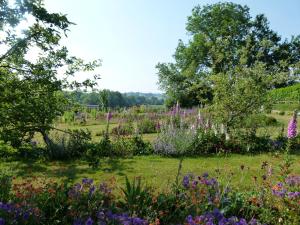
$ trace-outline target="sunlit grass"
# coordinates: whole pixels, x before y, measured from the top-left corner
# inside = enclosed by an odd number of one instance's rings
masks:
[[[144,183],[161,190],[168,190],[175,180],[180,159],[176,158],[168,158],[156,156],[142,156],[123,159],[102,159],[99,169],[91,169],[85,161],[59,162],[1,162],[0,169],[8,169],[14,172],[17,181],[26,177],[30,177],[34,176],[61,181],[66,179],[73,183],[78,181],[85,177],[89,177],[99,181],[104,181],[112,178],[116,179],[117,184],[123,185],[126,175],[130,178],[138,176],[143,177]],[[185,158],[183,160],[181,175],[188,173],[192,173],[196,175],[200,175],[206,171],[211,175],[218,178],[224,184],[229,183],[235,187],[243,190],[252,188],[255,184],[254,177],[257,177],[258,182],[262,182],[262,175],[266,174],[266,170],[260,168],[264,160],[273,168],[275,172],[278,172],[279,166],[283,159],[282,155],[277,156],[269,154],[262,154],[260,155],[241,155],[219,156],[207,157]],[[293,173],[300,173],[300,155],[294,155]],[[240,169],[243,164],[244,170]]]

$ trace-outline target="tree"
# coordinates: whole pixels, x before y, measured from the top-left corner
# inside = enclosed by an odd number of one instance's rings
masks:
[[[108,96],[109,98],[109,90],[105,89],[99,92],[100,98],[100,104],[102,108],[103,109],[107,112],[108,111],[109,101]]]
[[[215,123],[223,124],[227,138],[229,138],[229,135],[232,128],[244,128],[245,120],[251,115],[256,115],[261,113],[266,109],[270,109],[271,103],[267,94],[269,88],[273,85],[274,79],[274,75],[267,72],[265,65],[262,63],[258,63],[249,68],[247,67],[237,67],[229,71],[217,74],[212,77],[214,84],[214,97],[212,106],[210,107]],[[278,74],[274,74],[278,77]]]
[[[95,85],[95,80],[87,80],[81,83],[75,81],[71,82],[68,78],[79,71],[91,71],[100,64],[97,60],[86,64],[82,59],[69,55],[67,48],[60,45],[60,41],[63,35],[65,35],[72,24],[65,15],[57,13],[50,13],[45,9],[41,0],[19,0],[11,7],[7,0],[0,1],[0,30],[4,35],[1,36],[0,45],[1,49],[7,50],[0,57],[0,139],[11,142],[13,146],[18,146],[24,141],[29,141],[35,132],[41,133],[47,145],[52,143],[47,133],[53,128],[52,123],[57,116],[61,115],[66,106],[67,102],[62,90],[66,88],[70,88],[89,87]],[[34,17],[34,22],[22,27],[22,35],[18,26],[19,24],[30,16]],[[29,56],[34,49],[38,54],[37,59],[30,59]],[[64,71],[64,78],[58,79],[58,71]]]
[[[174,55],[175,63],[160,63],[156,66],[158,70],[159,82],[161,88],[166,91],[168,101],[174,103],[178,99],[183,106],[196,105],[202,103],[210,103],[213,98],[213,76],[226,73],[237,67],[243,66],[250,68],[259,63],[264,63],[267,72],[271,74],[281,73],[285,73],[285,79],[273,83],[275,87],[288,85],[293,79],[291,71],[300,60],[300,36],[292,37],[290,41],[286,40],[282,41],[280,36],[270,28],[267,18],[263,15],[258,15],[254,18],[251,18],[248,7],[233,3],[216,3],[218,4],[208,5],[202,7],[198,6],[192,10],[192,15],[188,17],[186,29],[191,38],[186,44],[180,39]]]

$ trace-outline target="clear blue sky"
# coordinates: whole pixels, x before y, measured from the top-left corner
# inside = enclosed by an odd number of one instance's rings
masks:
[[[158,92],[157,77],[155,66],[158,62],[169,62],[173,60],[172,57],[179,39],[187,40],[185,25],[193,7],[199,4],[201,5],[218,2],[213,0],[100,0],[45,0],[46,7],[51,11],[56,12],[60,12],[68,15],[69,19],[78,25],[71,27],[71,31],[65,44],[70,50],[74,54],[88,60],[95,59],[102,59],[102,65],[99,71],[102,79],[99,82],[99,89],[106,88],[123,92],[131,91],[148,92]],[[249,6],[252,17],[259,13],[264,13],[270,21],[271,28],[278,32],[284,38],[289,38],[293,35],[300,34],[300,0],[233,0],[233,2]]]

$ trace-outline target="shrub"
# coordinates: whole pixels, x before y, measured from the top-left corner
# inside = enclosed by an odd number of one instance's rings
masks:
[[[162,127],[161,132],[157,138],[154,143],[154,153],[167,156],[182,156],[187,154],[194,140],[196,135],[196,131],[194,128],[190,129],[188,129],[181,127],[177,128],[170,125],[169,126]]]
[[[132,123],[131,122],[129,123],[121,123],[116,127],[113,128],[111,132],[114,135],[119,135],[117,136],[124,135],[132,135],[134,132],[134,128]]]
[[[10,144],[6,143],[5,142],[0,140],[0,158],[9,159],[16,156],[18,152],[16,148],[12,147]]]
[[[47,156],[51,159],[61,160],[65,160],[74,158],[78,158],[84,155],[85,153],[88,149],[90,145],[89,144],[91,140],[91,135],[90,131],[86,130],[68,130],[67,133],[61,134],[63,135],[58,135],[52,139],[52,142],[50,146],[47,146],[46,151]]]
[[[132,143],[129,138],[123,137],[118,137],[120,138],[116,138],[112,143],[112,156],[117,157],[124,157],[133,156],[133,150]]]
[[[140,135],[135,135],[131,138],[130,139],[131,143],[132,151],[134,155],[149,155],[153,153],[153,148],[150,142],[144,141]]]
[[[230,141],[230,143],[234,146],[236,146],[236,149],[234,149],[234,152],[239,153],[257,153],[268,152],[272,150],[272,148],[271,143],[272,145],[271,139],[267,136],[258,136],[253,133],[247,133],[240,131],[235,133]]]
[[[140,120],[137,124],[137,128],[140,133],[155,133],[156,131],[157,121],[153,119],[147,118]]]
[[[189,149],[189,155],[195,155],[212,154],[223,153],[229,151],[229,149],[227,149],[227,144],[225,140],[225,135],[217,134],[216,134],[211,130],[204,131],[203,129],[197,129],[197,134],[193,140]]]

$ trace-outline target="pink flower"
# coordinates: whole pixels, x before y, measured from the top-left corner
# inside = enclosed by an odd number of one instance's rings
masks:
[[[288,125],[287,137],[290,139],[295,138],[297,135],[297,115],[295,112],[294,114]]]
[[[107,114],[107,121],[110,121],[112,117],[112,113],[109,111]]]

